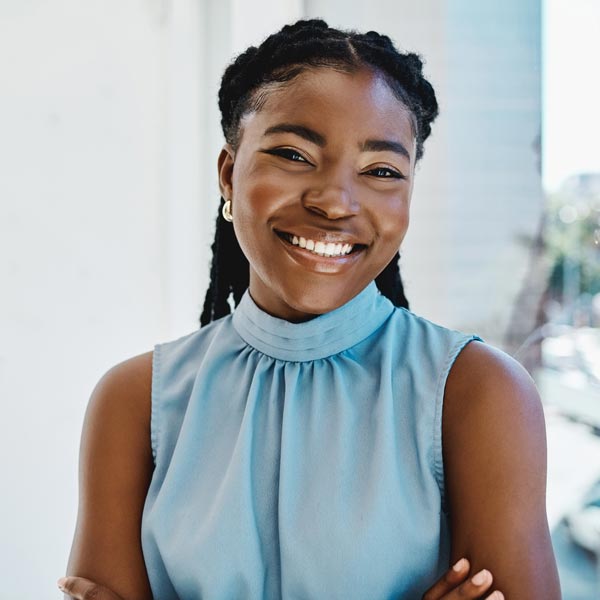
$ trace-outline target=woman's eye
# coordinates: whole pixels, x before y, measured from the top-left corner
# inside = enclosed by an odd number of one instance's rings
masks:
[[[276,148],[268,151],[270,153],[287,159],[291,161],[298,162],[302,162],[306,163],[308,162],[300,153],[295,150],[288,148]]]
[[[366,172],[366,174],[372,175],[376,177],[382,178],[399,179],[405,179],[405,177],[399,172],[389,168],[385,167],[377,167]]]

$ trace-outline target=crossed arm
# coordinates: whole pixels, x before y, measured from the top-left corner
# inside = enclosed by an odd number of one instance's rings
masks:
[[[545,503],[546,481],[546,443],[544,419],[540,399],[528,373],[508,356],[481,343],[472,342],[461,352],[452,369],[446,385],[443,416],[443,455],[452,539],[451,565],[464,557],[469,564],[461,574],[451,570],[423,596],[428,600],[485,598],[493,590],[501,590],[507,600],[560,600],[560,586],[548,528]],[[144,600],[152,597],[140,543],[141,514],[153,467],[149,438],[152,352],[132,358],[112,368],[100,381],[91,396],[83,429],[80,459],[80,504],[76,532],[66,574],[91,580],[69,580],[69,597],[85,598],[84,592],[96,583],[107,589],[95,596],[104,600]],[[475,587],[467,578],[484,568],[491,572],[494,582]]]
[[[152,596],[142,552],[140,534],[142,512],[153,469],[150,441],[152,351],[132,358],[115,366],[104,375],[94,389],[87,408],[81,439],[79,474],[79,506],[76,529],[66,574],[87,578],[112,590],[124,600],[151,600]]]
[[[451,525],[451,562],[463,557],[470,559],[473,572],[486,568],[494,575],[494,589],[500,589],[508,600],[559,600],[561,596],[559,580],[547,521],[546,497],[547,452],[544,414],[538,393],[531,378],[521,365],[505,354],[480,342],[472,342],[466,346],[456,360],[446,384],[442,432],[445,474]]]

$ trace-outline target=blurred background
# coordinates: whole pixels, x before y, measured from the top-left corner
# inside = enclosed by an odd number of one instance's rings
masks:
[[[0,373],[0,454],[4,473],[0,506],[0,560],[5,572],[0,598],[29,600],[58,597],[54,581],[65,572],[77,511],[77,464],[81,426],[89,395],[101,375],[116,363],[196,329],[208,281],[213,225],[219,201],[215,160],[222,144],[216,98],[221,72],[233,56],[287,22],[303,17],[323,17],[333,26],[385,32],[403,49],[419,52],[426,61],[426,73],[437,92],[441,110],[418,171],[413,198],[411,228],[403,248],[401,266],[412,310],[445,326],[475,332],[520,360],[536,379],[545,407],[548,444],[548,512],[565,600],[600,599],[600,157],[600,88],[597,62],[600,55],[600,3],[595,0],[419,0],[372,0],[366,4],[345,0],[253,0],[0,0]]]

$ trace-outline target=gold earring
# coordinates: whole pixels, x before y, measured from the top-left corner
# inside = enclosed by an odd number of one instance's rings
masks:
[[[222,209],[222,215],[225,220],[229,222],[233,222],[233,217],[231,211],[231,204],[232,206],[231,200],[227,200],[223,206]]]

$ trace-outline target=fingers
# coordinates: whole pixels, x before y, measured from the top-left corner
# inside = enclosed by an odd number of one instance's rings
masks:
[[[423,596],[423,600],[474,600],[479,598],[488,591],[492,584],[493,580],[492,574],[486,569],[479,572],[472,577],[467,579],[469,572],[469,564],[468,559],[464,558],[460,560],[439,579]],[[500,591],[496,590],[490,595],[486,596],[486,600],[504,600],[504,596]]]
[[[59,579],[57,582],[59,589],[72,598],[76,600],[122,600],[119,596],[108,589],[87,579],[79,577],[70,576]]]
[[[441,600],[445,594],[449,593],[468,577],[469,570],[469,562],[466,558],[462,558],[450,569],[430,588],[425,593],[422,600]]]
[[[452,592],[442,599],[447,600],[476,599],[489,590],[492,584],[493,580],[492,574],[484,568],[462,584]],[[490,595],[486,596],[486,600],[504,600],[504,596],[500,591],[496,590]]]

